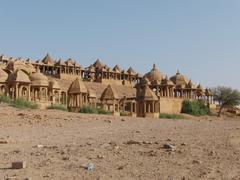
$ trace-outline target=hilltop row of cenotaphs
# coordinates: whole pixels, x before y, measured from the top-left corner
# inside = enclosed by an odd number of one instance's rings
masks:
[[[116,115],[122,113],[133,116],[148,117],[158,117],[160,113],[181,113],[182,103],[184,99],[203,99],[210,107],[214,105],[211,90],[207,88],[205,90],[200,84],[196,86],[192,81],[188,79],[178,71],[175,75],[169,78],[161,73],[154,64],[151,70],[143,76],[137,73],[130,67],[127,71],[123,70],[117,65],[111,68],[103,64],[99,59],[88,67],[84,68],[78,64],[76,60],[70,59],[66,60],[60,59],[57,61],[48,54],[41,60],[35,61],[28,59],[8,57],[4,55],[0,56],[0,94],[9,96],[13,99],[24,98],[28,100],[37,102],[40,106],[45,107],[54,104],[63,104],[67,106],[70,111],[78,111],[85,106],[91,106],[95,108],[102,108]]]

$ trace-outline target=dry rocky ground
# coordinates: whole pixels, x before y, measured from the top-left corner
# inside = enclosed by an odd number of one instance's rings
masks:
[[[221,179],[225,180],[232,179],[240,179],[240,120],[236,119],[217,119],[214,117],[190,118],[183,120],[156,119],[142,118],[116,117],[101,115],[91,115],[65,112],[56,110],[21,110],[10,107],[4,105],[0,105],[0,180],[9,178],[22,180],[29,177],[33,180],[37,180],[41,179],[46,180],[98,179],[103,180],[114,179],[145,179],[149,180],[160,179],[166,180],[211,179]],[[26,161],[27,167],[19,170],[11,169],[11,162],[15,161]],[[90,162],[94,166],[92,170],[87,170],[86,167]]]

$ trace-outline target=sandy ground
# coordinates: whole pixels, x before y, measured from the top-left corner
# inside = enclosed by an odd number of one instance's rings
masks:
[[[20,110],[2,105],[0,105],[0,180],[12,177],[20,180],[25,178],[30,177],[34,180],[43,179],[55,180],[90,179],[102,180],[113,179],[144,179],[148,180],[161,179],[165,180],[204,179],[221,179],[225,180],[232,179],[240,179],[240,120],[236,119],[217,119],[213,117],[208,117],[180,120],[155,119],[122,117],[116,117],[100,115],[90,115],[74,113],[69,113],[56,110]],[[18,170],[11,169],[11,161],[27,161],[27,168]],[[93,170],[88,170],[84,167],[89,163],[93,163],[94,167]],[[173,147],[169,149],[164,148],[165,143]]]

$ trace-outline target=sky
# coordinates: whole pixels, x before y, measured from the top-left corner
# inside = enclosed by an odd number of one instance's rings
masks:
[[[105,64],[111,67],[118,63],[124,70],[131,66],[138,72],[142,74],[150,71],[154,62],[160,71],[169,77],[175,74],[178,70],[197,84],[200,83],[206,87],[214,87],[220,85],[229,86],[240,89],[240,48],[240,0],[234,0],[114,0],[20,0],[0,0],[0,54],[16,57],[31,58],[35,60],[42,59],[48,53],[53,57],[57,59],[62,58],[66,59],[71,57],[77,60],[81,65],[85,67],[91,64],[98,58]]]

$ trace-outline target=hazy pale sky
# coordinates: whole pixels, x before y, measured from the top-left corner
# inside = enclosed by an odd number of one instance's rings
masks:
[[[99,57],[104,63],[110,66],[118,64],[123,68],[127,68],[131,66],[138,72],[143,74],[151,69],[152,63],[156,63],[161,72],[170,76],[175,74],[177,69],[182,73],[197,83],[201,82],[205,86],[211,87],[219,85],[231,86],[240,89],[240,9],[240,0],[234,0],[116,0],[1,0],[0,5],[0,54],[5,54],[9,56],[31,58],[35,60],[40,59],[48,52],[56,59],[61,57],[65,59],[71,57],[77,60],[81,65],[86,66],[92,63]]]

